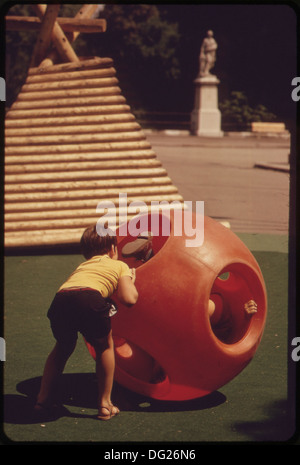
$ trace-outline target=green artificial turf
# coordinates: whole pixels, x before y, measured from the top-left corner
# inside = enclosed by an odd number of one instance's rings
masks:
[[[61,396],[65,409],[59,415],[44,422],[36,421],[31,416],[32,403],[37,393],[46,357],[54,343],[46,315],[47,309],[57,288],[83,258],[77,255],[9,256],[5,258],[4,333],[6,344],[6,360],[3,364],[4,380],[4,434],[8,441],[21,442],[96,443],[101,444],[105,451],[110,451],[114,443],[119,443],[130,450],[130,443],[199,443],[211,442],[286,441],[294,434],[293,414],[295,406],[288,401],[288,362],[289,358],[288,323],[288,259],[286,238],[274,240],[262,242],[265,250],[255,246],[253,237],[245,235],[244,240],[249,241],[265,278],[269,301],[267,322],[262,341],[252,361],[238,376],[225,386],[205,397],[187,402],[167,402],[157,401],[135,394],[116,384],[113,393],[114,402],[121,408],[121,414],[107,423],[95,420],[96,408],[96,383],[94,373],[94,361],[88,352],[80,336],[76,348],[65,369],[60,389]]]

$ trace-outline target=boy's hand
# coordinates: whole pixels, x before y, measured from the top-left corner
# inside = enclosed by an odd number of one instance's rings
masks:
[[[253,300],[249,300],[244,306],[244,308],[247,314],[251,315],[255,313],[257,313],[257,305],[255,301]]]
[[[136,270],[137,269],[133,268],[131,270],[131,278],[133,283],[135,282],[136,278]]]

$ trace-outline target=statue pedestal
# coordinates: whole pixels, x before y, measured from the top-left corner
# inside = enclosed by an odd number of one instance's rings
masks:
[[[218,108],[218,86],[220,82],[215,75],[207,75],[209,76],[199,77],[194,80],[195,90],[195,98],[194,109],[191,114],[191,134],[199,136],[216,137],[222,137],[223,133],[221,130],[221,114]]]

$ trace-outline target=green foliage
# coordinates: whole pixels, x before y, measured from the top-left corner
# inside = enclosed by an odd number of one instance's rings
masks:
[[[122,77],[123,89],[129,94],[131,103],[136,108],[151,107],[158,92],[161,105],[169,98],[168,91],[172,82],[180,77],[180,65],[177,52],[180,37],[177,23],[172,23],[164,19],[158,7],[154,5],[115,5],[111,4],[106,6],[101,15],[107,22],[107,32],[98,41],[98,53],[105,53],[113,58],[118,71]]]
[[[225,100],[224,102],[220,103],[219,107],[222,114],[222,120],[223,124],[237,125],[241,127],[246,126],[253,122],[271,122],[277,119],[275,115],[268,111],[268,110],[264,105],[260,104],[253,108],[249,105],[248,100],[244,93],[239,91],[233,91],[230,95],[230,99]]]

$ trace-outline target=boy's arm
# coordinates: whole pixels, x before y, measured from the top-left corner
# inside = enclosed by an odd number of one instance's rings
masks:
[[[137,302],[138,296],[138,292],[134,283],[135,281],[135,271],[133,268],[132,273],[132,277],[128,276],[124,276],[120,277],[118,284],[118,288],[117,293],[118,297],[122,303],[129,306],[133,305]]]

